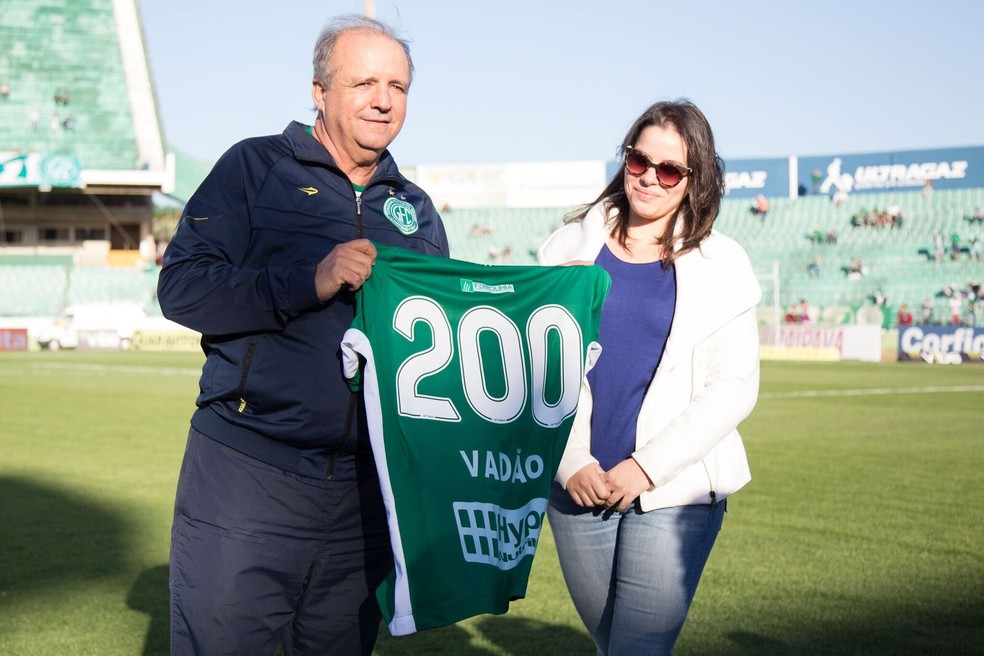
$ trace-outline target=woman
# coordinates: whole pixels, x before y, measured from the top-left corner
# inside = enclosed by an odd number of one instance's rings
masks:
[[[656,103],[637,119],[622,142],[623,166],[596,201],[555,233],[538,250],[540,264],[595,263],[610,272],[613,286],[603,309],[600,328],[601,356],[584,383],[575,423],[557,475],[548,512],[566,582],[578,612],[603,656],[670,654],[683,625],[703,569],[722,522],[728,496],[751,480],[744,449],[736,428],[755,406],[759,380],[758,337],[756,311],[762,292],[746,254],[736,242],[712,230],[724,189],[723,165],[715,150],[711,129],[701,111],[688,101]]]

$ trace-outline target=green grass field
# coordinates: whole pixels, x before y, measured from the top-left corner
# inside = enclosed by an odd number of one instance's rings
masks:
[[[979,495],[984,473],[984,366],[763,363],[762,399],[742,428],[753,469],[753,482],[731,499],[725,523],[678,647],[678,654],[978,654],[984,652],[984,518]],[[167,555],[173,494],[197,384],[200,356],[188,353],[0,353],[0,654],[167,654]],[[393,640],[383,629],[376,653],[385,656],[417,654],[540,656],[594,654],[567,596],[548,531],[535,561],[527,599],[516,602],[506,616],[481,616],[451,627]]]

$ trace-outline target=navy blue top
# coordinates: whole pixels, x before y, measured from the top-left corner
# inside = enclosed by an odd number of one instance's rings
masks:
[[[599,332],[602,354],[588,376],[593,398],[593,412],[591,422],[591,452],[606,472],[635,452],[637,419],[644,396],[662,356],[674,314],[676,293],[675,267],[664,269],[661,261],[640,264],[620,261],[605,245],[594,262],[610,274],[612,285],[602,310]]]

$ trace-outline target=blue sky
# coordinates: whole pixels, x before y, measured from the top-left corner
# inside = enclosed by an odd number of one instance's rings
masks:
[[[416,69],[406,125],[391,149],[401,165],[610,159],[633,119],[655,100],[688,97],[704,110],[714,128],[719,152],[727,159],[984,145],[984,56],[979,49],[984,3],[961,0],[869,0],[810,2],[759,0],[740,2],[606,2],[582,0],[410,1],[374,0],[375,16],[396,26],[410,41]],[[263,0],[138,0],[166,135],[170,143],[193,156],[212,160],[240,138],[280,132],[291,119],[311,123],[311,51],[319,30],[332,15],[366,10],[364,1]]]

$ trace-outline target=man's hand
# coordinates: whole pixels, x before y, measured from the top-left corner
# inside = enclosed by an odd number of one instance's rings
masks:
[[[566,484],[566,490],[578,506],[587,507],[602,505],[609,498],[611,491],[606,479],[606,474],[596,462],[584,467],[569,478]]]
[[[641,493],[651,489],[653,485],[648,476],[634,459],[630,457],[617,465],[607,472],[607,483],[612,491],[610,497],[605,503],[606,508],[613,508],[618,512],[623,512]]]
[[[377,256],[376,249],[368,239],[358,239],[335,246],[324,259],[318,264],[315,275],[315,280],[318,296],[321,301],[326,301],[333,297],[344,287],[354,291],[358,290],[370,275]]]

